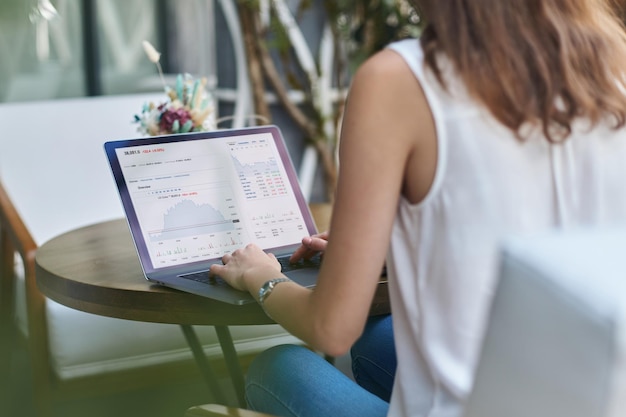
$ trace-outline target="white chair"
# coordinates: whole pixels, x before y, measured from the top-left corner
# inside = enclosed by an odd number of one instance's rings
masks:
[[[137,136],[136,127],[131,121],[146,100],[162,100],[162,94],[102,97],[0,105],[0,124],[5,125],[0,156],[0,189],[1,203],[0,230],[2,234],[2,285],[15,289],[15,319],[20,334],[27,340],[33,367],[37,409],[41,415],[51,414],[55,403],[64,400],[154,384],[167,378],[188,378],[198,373],[181,329],[175,325],[135,322],[92,315],[68,308],[43,297],[36,287],[33,262],[36,246],[62,233],[78,227],[123,216],[122,207],[103,151],[103,141]],[[237,350],[241,356],[252,355],[275,344],[298,341],[277,325],[232,327],[231,331]],[[220,361],[221,351],[213,327],[196,327],[208,358]],[[13,250],[19,253],[17,268],[13,268]],[[6,308],[13,303],[5,292],[0,295],[8,299],[1,307]],[[13,284],[9,278],[16,270],[18,280]]]
[[[626,415],[626,227],[609,230],[590,229],[567,232],[554,232],[540,236],[509,239],[504,246],[501,267],[501,280],[496,292],[473,391],[468,402],[466,417],[614,417]]]

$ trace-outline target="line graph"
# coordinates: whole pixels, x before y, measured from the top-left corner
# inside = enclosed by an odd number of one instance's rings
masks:
[[[149,232],[150,238],[153,242],[169,239],[177,239],[205,234],[212,234],[234,230],[238,219],[228,219],[217,209],[209,204],[199,204],[189,199],[184,199],[167,210],[163,216],[163,228],[159,230],[153,230]]]
[[[229,183],[224,181],[186,182],[186,184],[178,187],[166,187],[143,192],[141,198],[136,200],[141,219],[144,239],[149,248],[153,264],[158,267],[168,266],[190,261],[197,261],[218,257],[235,249],[248,239],[246,233],[243,229],[241,215]]]
[[[232,145],[230,149],[232,161],[245,197],[248,200],[277,197],[287,195],[288,193],[285,180],[281,171],[281,167],[278,162],[271,146],[267,141],[259,141],[252,144],[248,143],[236,145]]]

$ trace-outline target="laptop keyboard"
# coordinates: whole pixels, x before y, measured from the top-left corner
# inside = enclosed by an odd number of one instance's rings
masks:
[[[181,275],[178,277],[191,280],[211,285],[217,285],[221,286],[224,285],[228,285],[223,279],[218,276],[212,275],[209,274],[209,271],[203,271],[187,274]]]
[[[296,263],[290,263],[289,260],[290,256],[277,258],[277,259],[281,265],[281,271],[286,272],[304,268],[318,268],[321,264],[321,258],[318,254],[309,260],[302,260]]]
[[[321,257],[318,255],[308,260],[302,260],[297,263],[289,263],[289,257],[282,257],[277,259],[281,265],[281,271],[286,272],[304,268],[315,268],[321,266]],[[228,285],[220,276],[210,275],[208,270],[193,273],[181,275],[178,277],[212,285],[217,285],[219,286]]]

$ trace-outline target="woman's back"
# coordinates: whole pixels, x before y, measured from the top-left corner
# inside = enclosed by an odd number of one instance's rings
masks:
[[[600,124],[590,131],[588,123],[575,122],[570,137],[562,143],[548,143],[540,129],[527,134],[527,139],[521,142],[511,130],[501,125],[486,108],[469,97],[447,63],[442,64],[447,90],[424,67],[419,41],[407,40],[392,46],[409,64],[419,80],[430,107],[436,129],[438,156],[434,184],[425,199],[415,206],[402,198],[392,236],[392,244],[388,262],[399,367],[392,402],[392,415],[411,415],[416,411],[439,410],[443,415],[456,409],[471,388],[473,373],[497,272],[497,243],[505,235],[532,233],[555,227],[601,226],[626,221],[626,188],[622,181],[626,173],[626,132]],[[401,404],[408,408],[401,412],[393,407]]]

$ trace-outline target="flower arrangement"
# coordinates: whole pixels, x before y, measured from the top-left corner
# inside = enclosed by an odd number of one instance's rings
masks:
[[[134,121],[139,124],[138,131],[145,135],[160,135],[204,131],[215,129],[215,109],[213,103],[213,99],[206,89],[207,79],[203,78],[194,80],[192,76],[188,74],[177,76],[175,89],[166,85],[160,63],[160,53],[147,41],[143,41],[143,47],[149,59],[156,64],[166,93],[166,100],[160,103],[151,102],[144,104],[141,113],[134,116]]]

